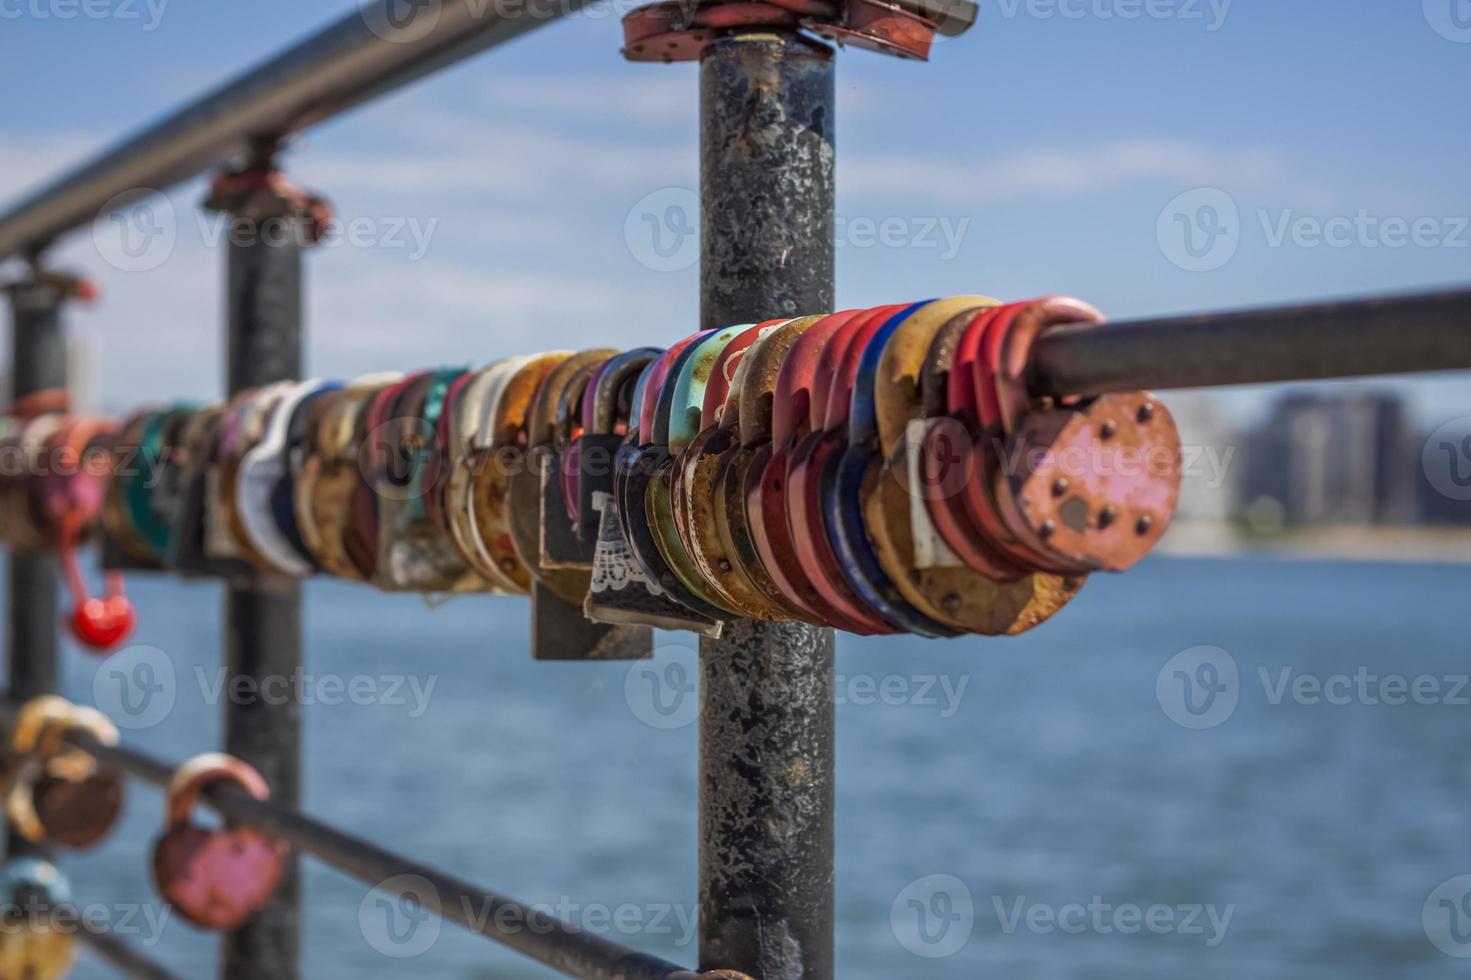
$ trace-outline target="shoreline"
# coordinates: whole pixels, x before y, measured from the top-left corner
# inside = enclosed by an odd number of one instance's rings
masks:
[[[1333,526],[1295,529],[1272,537],[1251,537],[1241,534],[1235,526],[1224,524],[1187,522],[1173,525],[1156,548],[1158,554],[1182,557],[1264,557],[1317,560],[1325,559],[1398,562],[1423,562],[1471,564],[1471,527],[1393,526]]]

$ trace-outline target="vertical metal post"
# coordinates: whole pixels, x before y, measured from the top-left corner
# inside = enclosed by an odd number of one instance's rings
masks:
[[[737,970],[769,980],[831,980],[833,968],[834,631],[801,624],[736,621],[719,640],[701,640],[700,803],[700,968]],[[718,41],[701,62],[701,322],[706,328],[830,310],[833,303],[834,237],[833,63],[829,49],[783,34],[755,33]]]
[[[233,220],[227,259],[228,387],[230,393],[284,379],[300,378],[302,368],[302,279],[300,234],[279,232],[297,217],[263,219],[236,215]],[[300,588],[296,580],[257,573],[253,580],[228,583],[225,598],[225,657],[228,678],[249,677],[256,682],[245,690],[293,690],[300,663]],[[272,788],[273,799],[293,808],[300,804],[300,716],[295,698],[226,698],[224,710],[225,751],[257,768]],[[276,897],[249,925],[222,938],[222,976],[228,980],[295,980],[299,969],[299,866],[292,857]]]
[[[58,690],[58,575],[56,557],[47,553],[10,552],[8,563],[8,606],[7,629],[8,683],[12,697],[22,700]],[[66,386],[66,352],[60,309],[65,298],[62,288],[45,281],[38,273],[30,281],[11,288],[12,320],[11,399]],[[12,831],[7,836],[7,854],[36,852],[36,847]]]

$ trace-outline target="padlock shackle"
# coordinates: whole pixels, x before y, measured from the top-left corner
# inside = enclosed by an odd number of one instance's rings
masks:
[[[747,351],[739,368],[744,372],[741,386],[732,392],[738,399],[737,413],[741,445],[750,447],[770,438],[772,429],[773,403],[778,376],[792,346],[811,328],[827,317],[820,314],[791,319],[769,330]]]
[[[664,386],[672,391],[667,427],[666,442],[672,452],[680,452],[702,431],[701,419],[705,394],[715,374],[716,365],[733,343],[753,328],[755,324],[746,324],[715,331],[691,347],[672,371]]]
[[[256,769],[239,759],[224,753],[213,752],[198,755],[177,766],[166,790],[165,827],[170,829],[188,824],[195,804],[206,787],[214,782],[232,782],[257,800],[267,800],[270,795],[269,785]]]
[[[636,385],[638,378],[649,364],[662,354],[662,349],[654,347],[643,347],[623,352],[608,360],[593,385],[584,394],[582,416],[586,430],[591,434],[604,435],[616,435],[621,424],[626,430],[633,408],[632,395],[630,391],[627,412],[620,413],[620,400],[630,385]]]
[[[747,355],[754,346],[776,329],[789,322],[789,317],[760,322],[746,330],[721,353],[707,385],[701,415],[701,429],[718,425],[734,428],[739,411],[739,392],[744,374],[740,369]]]
[[[571,376],[588,364],[601,363],[620,353],[614,348],[598,348],[578,352],[559,362],[546,376],[533,397],[527,420],[527,440],[529,450],[552,445],[555,435],[556,416],[562,390]]]
[[[851,395],[859,364],[869,343],[884,323],[909,304],[890,304],[870,309],[865,316],[859,317],[846,326],[832,358],[824,358],[825,365],[830,365],[822,429],[828,432],[837,432],[846,428],[851,405]]]
[[[1097,327],[1106,321],[1103,314],[1091,305],[1075,298],[1063,296],[1046,296],[1028,305],[1012,320],[1000,342],[999,356],[993,361],[995,368],[994,382],[1001,423],[1006,432],[1014,431],[1032,400],[1023,379],[1030,364],[1032,347],[1038,337],[1049,330],[1064,326]],[[1064,404],[1075,403],[1077,399],[1061,399]]]
[[[583,430],[581,407],[584,393],[596,374],[602,369],[606,362],[586,364],[573,373],[562,387],[557,399],[552,446],[559,452],[563,451]]]
[[[779,373],[774,394],[771,438],[778,451],[799,437],[810,420],[814,377],[823,351],[829,340],[847,323],[866,311],[858,308],[827,315],[803,332],[789,351]]]
[[[663,398],[666,381],[671,375],[676,362],[692,345],[713,331],[707,330],[692,334],[675,343],[654,360],[641,378],[643,386],[642,401],[637,410],[638,416],[637,445],[641,446],[655,442],[656,420],[659,405]]]

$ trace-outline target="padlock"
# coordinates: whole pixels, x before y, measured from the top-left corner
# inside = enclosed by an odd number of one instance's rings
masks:
[[[236,542],[231,515],[234,486],[234,474],[240,457],[249,447],[244,444],[244,428],[247,417],[256,411],[255,404],[264,391],[267,396],[284,385],[278,384],[238,392],[226,405],[207,450],[204,479],[204,524],[202,538],[205,555],[223,568],[233,567],[237,574],[249,574],[253,567]]]
[[[440,529],[448,526],[448,514],[442,514],[444,486],[452,467],[438,463],[448,455],[439,445],[441,431],[447,439],[456,436],[455,425],[440,426],[447,413],[460,411],[459,398],[450,399],[452,390],[463,394],[475,376],[463,367],[433,371],[428,384],[407,390],[380,436],[391,446],[392,465],[378,475],[379,551],[372,581],[380,590],[431,593],[462,593],[483,591],[490,587],[484,577],[467,563],[450,536]],[[433,515],[435,510],[442,512],[438,522]]]
[[[580,502],[570,494],[579,493],[577,473],[568,474],[569,465],[580,471],[578,438],[583,430],[582,406],[586,392],[607,365],[608,361],[584,365],[567,378],[557,397],[551,449],[554,457],[543,470],[541,491],[540,564],[547,568],[591,568],[595,550],[595,541],[590,544],[578,531],[579,516],[573,510]]]
[[[4,497],[8,543],[11,548],[18,551],[32,551],[45,549],[47,544],[44,527],[33,507],[32,482],[27,475],[40,472],[47,442],[66,425],[67,417],[60,413],[47,413],[22,420],[11,447],[14,455],[6,457],[19,464],[14,475],[7,482],[8,490]]]
[[[862,634],[898,633],[899,628],[886,620],[847,582],[830,542],[824,503],[824,475],[836,469],[837,460],[846,444],[846,427],[853,377],[856,373],[858,354],[885,320],[905,307],[893,304],[868,310],[841,325],[824,347],[812,380],[811,432],[793,446],[787,465],[786,489],[794,553],[807,578],[825,601],[844,615],[848,630]]]
[[[471,489],[473,532],[483,552],[515,585],[520,594],[530,594],[532,583],[530,568],[521,560],[511,533],[512,516],[509,507],[509,487],[512,474],[524,468],[528,461],[528,417],[536,394],[552,370],[565,360],[568,352],[556,351],[529,356],[521,360],[494,398],[487,402],[488,411],[480,436],[484,441],[483,449],[479,450],[481,460],[473,464],[474,477]]]
[[[704,574],[685,543],[691,528],[681,520],[676,527],[676,510],[673,497],[674,475],[681,461],[680,455],[699,432],[698,423],[690,423],[691,414],[701,410],[705,385],[695,380],[711,377],[724,350],[753,324],[708,332],[676,359],[665,381],[656,410],[650,450],[661,453],[661,459],[645,490],[644,514],[656,548],[680,584],[692,595],[732,616],[750,616],[754,614],[715,577]]]
[[[269,786],[256,770],[240,760],[220,753],[206,753],[184,762],[175,772],[168,787],[165,830],[153,845],[152,870],[156,888],[187,922],[201,929],[235,930],[249,922],[274,895],[283,873],[288,852],[286,842],[248,826],[227,826],[216,830],[195,825],[190,821],[194,804],[207,785],[217,782],[230,782],[258,800],[269,798]]]
[[[110,570],[105,577],[105,595],[91,596],[80,567],[79,549],[97,529],[112,469],[112,443],[119,426],[114,420],[98,417],[71,417],[46,440],[38,478],[30,482],[30,511],[39,517],[38,524],[47,547],[57,551],[72,599],[72,609],[65,620],[74,638],[92,652],[104,652],[123,640],[132,630],[137,619],[134,608],[123,592],[122,574]]]
[[[257,570],[274,570],[273,557],[262,551],[251,531],[269,522],[269,509],[253,488],[246,494],[247,485],[240,476],[251,453],[269,437],[273,421],[284,404],[288,414],[295,393],[301,390],[301,381],[284,381],[261,387],[247,400],[238,418],[238,425],[223,434],[227,442],[222,447],[222,459],[218,475],[223,518],[231,550]]]
[[[733,387],[741,375],[740,368],[748,352],[785,319],[727,329],[704,343],[715,344],[713,363],[689,366],[676,377],[670,436],[671,449],[677,452],[669,481],[675,525],[683,546],[701,576],[729,607],[750,618],[790,619],[785,609],[773,614],[726,555],[714,524],[716,476],[722,456],[737,442]]]
[[[579,539],[596,544],[600,515],[592,503],[595,494],[611,494],[613,490],[613,464],[619,447],[627,435],[633,391],[640,373],[663,351],[652,346],[623,352],[605,362],[585,390],[581,407],[583,432],[570,443],[563,455],[562,480],[569,513],[574,518]]]
[[[62,926],[63,915],[74,920],[71,890],[66,878],[51,862],[35,857],[16,857],[8,860],[0,869],[0,980],[60,980],[69,974],[75,959],[74,921]]]
[[[750,617],[776,621],[806,618],[807,613],[784,596],[763,567],[746,526],[744,483],[746,471],[761,442],[754,433],[769,430],[759,419],[747,426],[743,412],[749,408],[754,416],[770,411],[769,403],[781,362],[797,338],[821,317],[811,316],[759,324],[753,340],[749,332],[740,340],[747,345],[717,367],[725,397],[718,410],[713,403],[721,393],[718,383],[706,388],[706,413],[715,427],[687,452],[681,483],[692,550],[704,572],[720,583]]]
[[[406,375],[398,381],[376,391],[358,417],[354,435],[358,476],[350,491],[347,522],[344,532],[344,543],[347,554],[364,581],[373,581],[377,571],[380,544],[379,523],[380,481],[392,481],[402,470],[390,471],[390,467],[401,464],[400,447],[391,422],[399,417],[398,406],[406,400],[412,400],[415,390],[421,392],[434,382],[428,371],[417,371]]]
[[[85,731],[101,744],[111,746],[118,743],[118,729],[96,709],[73,705],[61,698],[49,695],[31,699],[21,707],[12,734],[11,749],[21,761],[5,797],[5,812],[12,827],[26,839],[37,843],[48,842],[74,849],[88,849],[106,836],[120,816],[124,797],[124,782],[121,772],[101,765],[85,751],[63,745],[62,739],[69,731]]]
[[[739,613],[719,603],[712,590],[699,579],[685,553],[673,551],[674,563],[660,550],[658,533],[678,537],[672,526],[672,506],[668,497],[667,469],[673,464],[668,445],[668,421],[673,399],[673,381],[685,363],[692,358],[702,342],[719,331],[705,330],[685,338],[652,363],[646,378],[636,449],[620,451],[615,479],[615,494],[627,546],[646,579],[664,591],[668,596],[697,615],[718,624]]]
[[[1062,325],[1097,325],[1103,318],[1091,307],[1074,299],[1050,297],[1033,302],[1009,319],[998,318],[988,329],[977,370],[982,424],[989,427],[990,496],[1004,526],[1021,550],[1041,558],[1049,568],[1124,571],[1146,555],[1167,529],[1179,494],[1181,452],[1178,432],[1169,413],[1150,395],[1143,392],[1112,394],[1090,399],[1066,398],[1035,404],[1024,387],[1032,343],[1045,331]],[[975,493],[967,494],[967,503],[979,504]]]
[[[864,522],[863,499],[875,489],[882,461],[874,399],[874,388],[879,362],[889,341],[908,317],[932,303],[927,301],[908,305],[887,318],[860,349],[855,341],[845,356],[858,355],[857,371],[853,377],[847,423],[847,443],[822,475],[822,494],[828,537],[847,581],[869,606],[877,610],[886,621],[909,633],[930,637],[955,636],[959,630],[931,618],[910,604],[885,572],[873,552]],[[965,297],[958,301],[977,306],[995,302],[980,297]]]
[[[106,534],[104,545],[104,566],[110,569],[125,567],[156,569],[160,566],[150,555],[147,544],[135,531],[129,518],[125,489],[129,475],[139,466],[140,444],[143,430],[157,410],[142,410],[125,419],[113,443],[114,458],[112,478],[108,481],[103,503],[102,524]]]
[[[808,618],[802,606],[787,597],[765,566],[750,525],[747,501],[751,487],[759,482],[770,447],[776,383],[782,367],[795,344],[825,316],[806,316],[781,325],[751,348],[738,369],[738,383],[731,388],[737,404],[727,404],[727,418],[734,414],[739,436],[731,450],[722,455],[715,477],[714,525],[723,554],[767,606],[767,615],[779,610],[792,619]]]
[[[973,319],[978,308],[994,308],[995,302],[976,297],[957,297],[930,303],[911,314],[898,327],[882,351],[875,375],[873,401],[878,431],[876,460],[884,460],[875,479],[865,477],[862,502],[865,531],[879,565],[902,597],[919,612],[954,629],[985,635],[1014,635],[1039,625],[1069,601],[1082,585],[1082,578],[1068,578],[1037,572],[1000,581],[961,563],[923,567],[916,561],[916,512],[927,518],[924,496],[933,489],[919,483],[916,452],[925,429],[921,386],[923,371],[937,335],[949,324]]]
[[[677,356],[701,335],[697,334],[677,343],[650,362],[638,376],[631,401],[627,436],[615,455],[613,493],[594,495],[593,503],[600,516],[599,533],[589,590],[583,608],[586,616],[596,622],[691,631],[718,638],[724,620],[693,609],[670,591],[664,582],[648,574],[641,559],[636,555],[628,537],[629,521],[622,508],[639,506],[639,523],[647,533],[642,486],[635,488],[637,496],[630,494],[630,480],[639,464],[639,449],[652,430],[657,395]],[[647,483],[647,473],[639,473],[639,482]]]
[[[365,577],[347,551],[346,539],[356,488],[364,479],[360,467],[361,422],[374,397],[383,389],[403,379],[399,373],[379,373],[357,378],[340,391],[325,395],[322,414],[314,430],[307,435],[307,456],[293,491],[293,503],[303,544],[320,568],[340,578],[362,581]]]
[[[178,484],[176,511],[169,543],[167,566],[185,576],[233,577],[245,574],[250,566],[238,558],[217,558],[209,554],[207,544],[210,457],[229,406],[219,404],[202,409],[194,414],[180,432],[179,464],[174,470]]]
[[[291,476],[287,454],[289,447],[288,436],[294,424],[303,425],[306,408],[313,400],[340,387],[322,380],[309,380],[293,384],[285,390],[270,414],[261,438],[244,453],[236,473],[235,501],[239,527],[248,546],[247,553],[256,556],[263,562],[261,569],[300,578],[313,574],[315,564],[300,538],[291,501]]]
[[[457,453],[451,449],[451,442],[458,440],[458,423],[456,418],[464,394],[476,377],[476,372],[467,369],[446,388],[434,428],[433,446],[424,463],[422,503],[426,517],[444,540],[452,545],[451,532],[445,507],[446,491]],[[490,586],[466,565],[466,570],[480,579],[482,590]]]
[[[978,426],[973,379],[975,327],[978,331],[1003,308],[990,307],[953,317],[935,336],[922,368],[921,391],[925,420],[913,453],[913,484],[922,497],[919,508],[910,503],[916,568],[924,569],[962,564],[998,582],[1016,581],[1033,571],[986,538],[967,514],[963,498],[968,481],[980,478],[973,450],[973,434]]]
[[[491,464],[490,447],[492,436],[489,430],[500,398],[517,372],[532,359],[525,357],[511,357],[494,362],[482,369],[468,385],[457,406],[452,449],[455,457],[445,495],[446,518],[451,528],[453,541],[465,561],[500,594],[525,595],[529,589],[529,576],[518,557],[491,554],[476,522],[475,488],[481,470]]]
[[[518,557],[534,579],[563,601],[580,608],[589,591],[591,568],[546,568],[541,563],[542,493],[548,467],[555,467],[557,455],[553,448],[555,418],[560,395],[568,380],[589,364],[599,364],[618,353],[613,348],[599,348],[570,355],[554,354],[555,363],[533,395],[528,411],[525,465],[510,474],[507,484],[507,504],[512,542]]]
[[[751,461],[746,491],[747,524],[761,563],[772,580],[790,602],[802,610],[807,621],[848,630],[861,629],[861,625],[848,621],[838,609],[826,602],[807,577],[796,556],[789,525],[786,474],[787,465],[793,444],[811,431],[812,381],[824,346],[840,327],[866,311],[850,310],[826,316],[806,329],[787,353],[780,370],[773,397],[772,439],[759,449]]]

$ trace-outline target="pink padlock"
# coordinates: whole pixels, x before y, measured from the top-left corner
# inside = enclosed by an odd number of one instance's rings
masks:
[[[236,930],[248,922],[274,895],[283,873],[289,844],[249,826],[232,826],[216,829],[191,824],[192,810],[201,792],[211,783],[224,780],[235,784],[258,800],[269,798],[269,787],[258,771],[238,759],[221,753],[207,753],[192,758],[178,767],[168,787],[165,830],[154,845],[153,872],[157,889],[188,923],[203,929]]]

